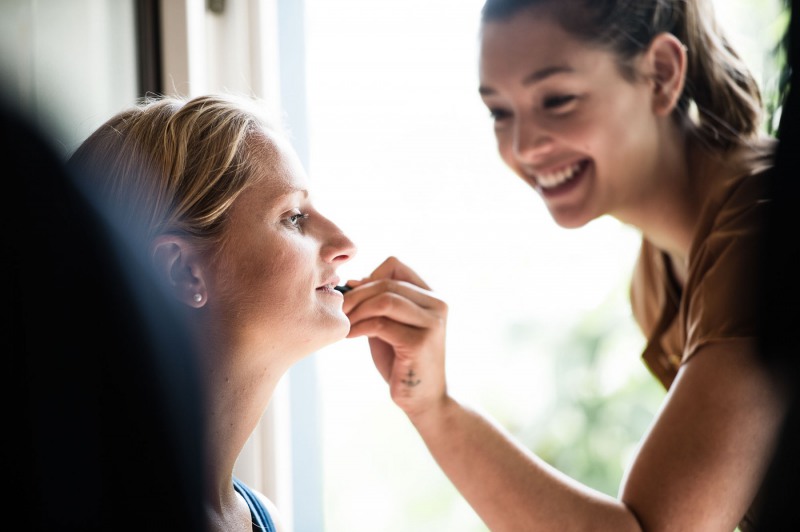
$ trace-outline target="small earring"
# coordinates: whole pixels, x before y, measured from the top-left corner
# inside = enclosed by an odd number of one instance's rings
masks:
[[[202,301],[203,297],[200,293],[195,293],[193,296],[193,300],[198,303]]]

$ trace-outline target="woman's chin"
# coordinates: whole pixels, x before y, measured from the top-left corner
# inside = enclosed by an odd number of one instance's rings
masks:
[[[336,319],[334,323],[330,323],[325,326],[320,328],[316,343],[319,349],[335,343],[346,338],[350,330],[350,323],[346,316],[342,313],[340,317]]]
[[[564,209],[551,209],[549,211],[555,223],[562,228],[567,229],[575,229],[583,227],[596,218],[586,213],[577,210],[571,211]]]

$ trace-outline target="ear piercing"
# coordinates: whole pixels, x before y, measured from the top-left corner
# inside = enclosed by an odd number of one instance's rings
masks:
[[[198,303],[202,301],[203,297],[200,293],[195,293],[193,296],[193,300]]]

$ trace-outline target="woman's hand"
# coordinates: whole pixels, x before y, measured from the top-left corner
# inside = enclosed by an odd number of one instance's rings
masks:
[[[343,309],[351,321],[350,338],[367,335],[375,366],[389,385],[391,398],[411,419],[441,404],[446,397],[445,360],[445,337],[447,305],[435,296],[428,286],[416,273],[394,257],[390,257],[377,267],[367,279],[347,282],[354,288],[345,295]]]

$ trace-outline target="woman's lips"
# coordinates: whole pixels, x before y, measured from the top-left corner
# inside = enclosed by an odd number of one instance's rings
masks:
[[[591,164],[589,160],[584,160],[571,167],[575,169],[567,175],[562,175],[558,183],[552,186],[545,186],[537,180],[537,189],[545,198],[552,198],[566,194],[575,189],[583,180],[588,173],[588,170]],[[552,179],[550,182],[553,183]]]

